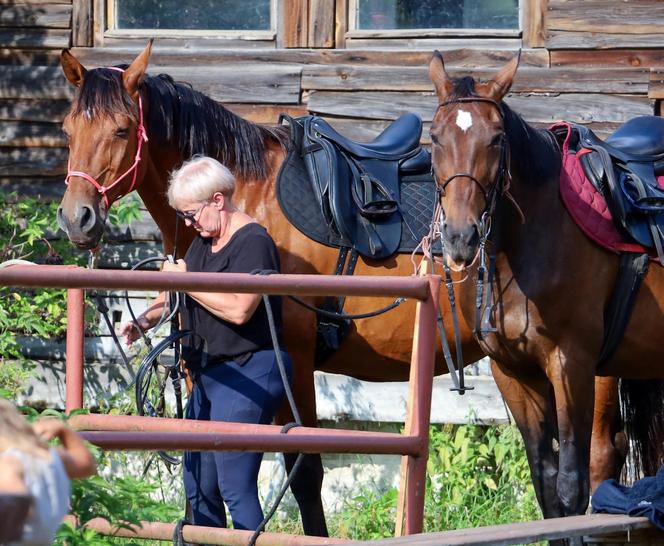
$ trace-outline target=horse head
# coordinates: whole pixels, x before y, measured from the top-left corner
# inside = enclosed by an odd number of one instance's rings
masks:
[[[73,244],[81,248],[90,249],[97,246],[101,238],[109,209],[113,202],[132,191],[139,184],[145,174],[147,161],[147,137],[144,124],[145,115],[140,90],[150,56],[152,41],[127,68],[112,67],[87,70],[66,48],[61,55],[61,64],[67,79],[77,88],[71,108],[63,123],[63,130],[68,140],[69,150],[68,172],[65,180],[67,187],[57,214],[58,223]]]
[[[481,241],[487,236],[490,229],[491,216],[498,195],[505,189],[503,185],[509,172],[509,153],[505,130],[504,116],[501,101],[510,88],[519,63],[519,54],[509,62],[489,82],[477,82],[472,77],[452,78],[446,73],[442,55],[436,51],[429,65],[429,75],[435,87],[439,104],[433,119],[431,128],[432,152],[432,168],[440,198],[440,229],[443,240],[446,264],[457,271],[471,264],[477,255]]]

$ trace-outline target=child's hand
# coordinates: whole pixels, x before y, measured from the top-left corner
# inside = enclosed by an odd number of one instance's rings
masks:
[[[44,417],[32,424],[33,428],[38,435],[47,441],[60,437],[66,427],[65,423],[60,419],[52,417]]]

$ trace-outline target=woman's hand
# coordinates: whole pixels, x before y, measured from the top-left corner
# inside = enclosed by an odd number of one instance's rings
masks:
[[[183,259],[179,259],[174,263],[168,261],[163,263],[162,271],[167,272],[187,272],[187,267],[186,263]]]
[[[120,335],[124,337],[125,344],[128,346],[132,345],[134,341],[138,340],[141,336],[141,332],[134,321],[129,321],[122,324],[119,331]],[[141,314],[137,319],[137,321],[143,331],[148,330],[152,325],[146,317]]]

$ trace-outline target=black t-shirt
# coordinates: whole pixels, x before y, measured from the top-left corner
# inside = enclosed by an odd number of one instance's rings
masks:
[[[183,340],[183,356],[189,368],[195,369],[200,367],[203,345],[200,336],[207,341],[207,364],[211,364],[259,350],[272,347],[272,343],[265,304],[262,300],[253,315],[245,324],[237,325],[224,320],[212,314],[192,298],[185,296],[181,319],[183,329],[191,329],[199,336],[191,336]],[[211,250],[212,238],[198,237],[193,241],[184,258],[189,272],[205,272],[250,273],[256,269],[280,271],[279,256],[274,242],[265,229],[257,223],[250,223],[236,231],[226,245],[216,253]],[[278,334],[281,334],[281,297],[270,295],[270,302]]]

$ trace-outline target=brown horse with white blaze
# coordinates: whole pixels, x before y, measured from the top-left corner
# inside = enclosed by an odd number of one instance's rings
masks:
[[[553,132],[533,128],[503,102],[518,68],[518,55],[485,83],[469,77],[451,78],[445,69],[442,56],[436,52],[429,66],[439,103],[431,128],[433,170],[441,192],[441,227],[446,265],[459,271],[469,268],[470,276],[478,277],[471,265],[480,250],[480,237],[490,229],[487,253],[496,252],[491,313],[496,332],[485,335],[482,345],[501,371],[495,378],[523,434],[537,496],[546,518],[585,512],[589,494],[589,464],[593,410],[616,409],[617,402],[610,389],[604,391],[601,408],[593,405],[593,388],[604,331],[604,310],[612,294],[620,258],[591,241],[571,219],[559,194],[562,151]],[[663,349],[659,341],[664,324],[664,269],[653,263],[639,292],[629,326],[618,350],[602,370],[603,375],[639,379],[664,377]],[[469,321],[475,312],[471,290],[461,290],[461,307]],[[658,382],[637,382],[645,396]]]
[[[282,272],[328,274],[334,271],[338,251],[308,239],[289,223],[279,207],[275,194],[276,177],[291,142],[283,128],[257,125],[238,117],[219,104],[186,85],[175,82],[167,75],[149,76],[145,74],[150,56],[150,45],[130,65],[123,68],[101,68],[86,70],[68,50],[62,53],[62,64],[66,77],[78,90],[64,125],[70,147],[68,185],[58,212],[58,220],[72,242],[82,249],[99,246],[109,208],[114,201],[134,190],[138,192],[162,234],[166,252],[171,253],[175,245],[181,256],[195,235],[182,224],[178,226],[179,238],[175,241],[176,216],[165,198],[168,173],[196,152],[217,158],[234,172],[238,182],[234,198],[238,206],[266,227],[276,242],[281,254]],[[404,380],[408,378],[415,302],[406,302],[400,308],[375,319],[357,320],[339,350],[322,365],[321,370],[349,375],[360,379],[382,381]],[[284,340],[295,364],[293,388],[299,411],[305,426],[316,426],[314,375],[315,316],[286,299],[284,303]],[[323,471],[320,456],[308,455],[291,485],[301,512],[306,534],[323,535],[327,533],[320,495]],[[411,275],[413,270],[409,255],[397,255],[380,262],[360,259],[355,272],[362,275]],[[484,356],[463,319],[460,332],[466,363],[473,362]],[[361,313],[381,306],[388,301],[357,297],[348,299],[344,310],[349,313]],[[449,305],[443,297],[441,305],[447,331],[451,332]],[[614,467],[603,462],[598,467],[602,475],[612,475]],[[609,438],[599,450],[611,457],[614,452]],[[439,352],[436,373],[443,373],[443,358]],[[286,423],[290,416],[285,409],[278,419]],[[287,468],[294,464],[294,456],[286,455]],[[321,305],[322,299],[310,298],[310,303]]]

